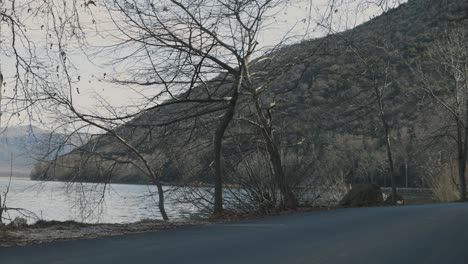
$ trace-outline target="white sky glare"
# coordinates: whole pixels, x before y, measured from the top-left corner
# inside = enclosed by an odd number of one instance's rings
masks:
[[[81,14],[80,21],[83,29],[88,38],[88,44],[85,49],[80,49],[78,44],[66,47],[68,53],[67,58],[75,67],[73,77],[73,101],[77,107],[84,111],[101,111],[103,106],[107,103],[114,107],[125,107],[137,104],[143,99],[156,93],[156,87],[137,87],[123,86],[109,82],[112,78],[121,76],[123,67],[114,61],[121,55],[117,50],[113,51],[109,47],[116,42],[112,33],[115,28],[111,20],[107,9],[97,2],[97,6],[88,6],[92,14],[85,12]],[[258,39],[260,49],[275,45],[286,36],[290,37],[289,43],[324,36],[325,29],[317,24],[330,9],[330,0],[290,0],[285,4],[272,9],[268,15],[272,17],[264,22],[264,27]],[[334,0],[332,25],[333,31],[342,31],[353,27],[366,21],[382,12],[380,8],[373,5],[362,5],[363,1],[355,0]],[[25,33],[34,43],[36,47],[36,56],[47,58],[49,53],[57,50],[52,36],[48,36],[43,29],[44,23],[51,23],[50,18],[45,21],[31,15],[26,7],[43,1],[15,0],[21,3],[24,11],[21,15],[25,17],[24,28],[29,30]],[[0,68],[5,78],[4,97],[12,97],[14,92],[12,88],[13,79],[16,73],[14,69],[15,58],[11,52],[7,52],[5,46],[11,37],[8,33],[5,22],[0,22]],[[10,125],[29,121],[29,119],[15,117],[11,119],[3,117],[1,127],[3,127],[8,119]],[[0,3],[0,8],[4,9],[11,5],[11,0],[7,0]],[[397,6],[400,1],[394,0],[393,6]],[[8,107],[3,102],[2,109]]]

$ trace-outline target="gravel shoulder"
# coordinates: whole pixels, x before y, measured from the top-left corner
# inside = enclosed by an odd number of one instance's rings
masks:
[[[48,222],[42,222],[32,225],[16,228],[6,226],[0,228],[0,247],[24,246],[26,245],[47,243],[55,241],[86,239],[114,236],[135,233],[164,230],[190,226],[197,226],[209,224],[207,221],[169,221],[169,222],[157,220],[146,220],[128,224],[86,224],[69,221],[65,222],[54,221]]]
[[[125,224],[89,224],[70,221],[63,222],[57,221],[40,221],[35,224],[16,228],[9,226],[0,227],[0,248],[9,247],[48,243],[56,241],[62,241],[86,239],[115,236],[130,234],[149,232],[195,226],[200,226],[218,223],[236,222],[244,220],[266,218],[276,215],[287,215],[314,211],[329,210],[334,208],[303,207],[296,210],[285,211],[268,215],[245,214],[232,211],[227,211],[221,216],[216,216],[206,219],[161,221],[163,220],[143,220],[138,222]]]

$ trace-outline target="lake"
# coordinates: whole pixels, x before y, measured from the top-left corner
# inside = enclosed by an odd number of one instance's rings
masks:
[[[13,178],[7,198],[6,206],[12,208],[24,208],[36,214],[40,219],[65,221],[70,220],[91,223],[128,223],[146,219],[162,219],[157,206],[157,195],[155,186],[120,184],[108,184],[76,183],[72,185],[61,182],[44,182]],[[172,219],[181,219],[197,213],[197,208],[190,204],[178,202],[175,197],[167,197],[165,206],[168,216]],[[0,195],[5,192],[9,182],[9,178],[0,178]],[[5,216],[13,219],[19,213],[12,211],[8,211]],[[169,191],[170,187],[165,187],[165,191]],[[28,219],[29,222],[34,222],[34,219]]]

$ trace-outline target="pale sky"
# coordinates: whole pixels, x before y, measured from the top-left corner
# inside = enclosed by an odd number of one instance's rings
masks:
[[[121,86],[108,82],[116,75],[119,69],[112,61],[119,55],[110,53],[95,55],[100,46],[107,46],[115,42],[106,33],[111,25],[107,11],[103,6],[90,7],[95,17],[83,14],[82,19],[83,26],[89,37],[89,43],[94,49],[86,50],[92,61],[87,58],[82,51],[76,47],[72,53],[67,55],[68,59],[73,62],[76,67],[75,77],[80,75],[80,80],[74,80],[74,103],[83,111],[95,111],[102,106],[103,99],[113,106],[119,107],[131,105],[139,101],[146,96],[153,95],[158,88],[152,87],[148,88]],[[327,0],[291,0],[288,5],[279,7],[272,11],[273,17],[267,24],[259,38],[259,48],[273,46],[281,40],[286,35],[292,38],[290,42],[319,37],[324,35],[326,31],[324,27],[317,26],[317,22],[329,8]],[[358,0],[337,0],[333,13],[332,31],[342,31],[353,27],[366,21],[382,12],[378,7],[371,5],[357,5]],[[39,56],[45,55],[49,42],[41,29],[43,22],[36,19],[29,19],[26,26],[31,28],[27,34],[35,43],[39,51]],[[5,78],[6,84],[4,96],[12,96],[11,81],[15,73],[12,66],[14,62],[11,54],[0,53],[0,67]],[[8,37],[3,23],[0,34],[0,40]],[[20,119],[16,117],[11,120],[10,125],[20,123]],[[0,125],[4,126],[8,117],[4,116]],[[92,19],[96,19],[96,24],[91,23]],[[96,32],[100,32],[100,36],[96,36]],[[1,46],[0,42],[0,50],[5,48]]]

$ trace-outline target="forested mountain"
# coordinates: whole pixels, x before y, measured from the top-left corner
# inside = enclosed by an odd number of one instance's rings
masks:
[[[446,122],[450,115],[428,95],[427,84],[435,84],[431,91],[442,97],[450,96],[452,84],[449,78],[442,73],[431,55],[451,30],[458,29],[458,34],[468,33],[468,2],[441,0],[411,0],[351,30],[283,47],[257,59],[252,70],[260,76],[277,76],[273,81],[266,77],[257,79],[258,85],[268,79],[268,89],[262,94],[261,103],[272,117],[275,140],[281,147],[285,170],[290,180],[313,182],[329,177],[349,182],[369,181],[389,185],[382,116],[388,124],[394,154],[398,186],[425,186],[426,176],[447,162],[456,159],[449,150],[455,147],[450,140],[452,129]],[[215,127],[222,103],[209,104],[190,103],[182,106],[175,104],[143,112],[138,117],[116,129],[115,133],[137,149],[166,182],[212,182],[212,144]],[[143,166],[134,153],[109,133],[91,139],[87,144],[50,162],[38,163],[31,174],[32,179],[76,180],[145,183],[150,182],[137,167]],[[258,140],[258,129],[244,120],[256,118],[248,99],[243,96],[225,138],[224,154],[227,170],[226,183],[235,182],[236,174],[246,173],[246,166],[240,167],[244,157],[265,147]],[[230,96],[227,83],[215,92],[220,96]],[[229,77],[222,74],[213,82],[229,81]],[[261,161],[255,158],[253,167],[261,167]],[[197,98],[196,89],[189,97]]]

